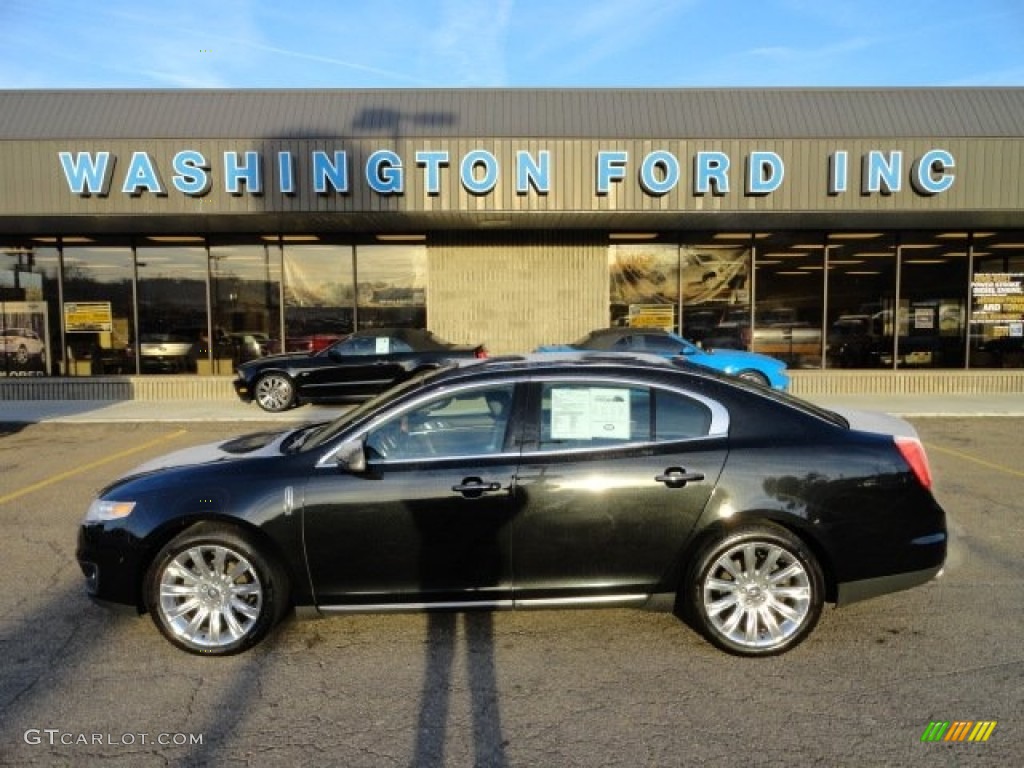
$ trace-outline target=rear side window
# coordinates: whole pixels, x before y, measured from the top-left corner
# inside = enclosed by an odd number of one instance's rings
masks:
[[[541,402],[540,449],[544,451],[608,447],[630,443],[664,442],[696,438],[707,435],[711,424],[711,412],[703,403],[676,393],[641,386],[551,382],[543,384]]]

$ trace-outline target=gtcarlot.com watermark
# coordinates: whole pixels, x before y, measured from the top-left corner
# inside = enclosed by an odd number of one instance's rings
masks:
[[[129,747],[143,745],[172,746],[199,746],[203,744],[203,734],[183,733],[161,733],[153,734],[144,732],[110,733],[94,733],[76,732],[50,728],[42,729],[31,728],[25,731],[23,735],[24,742],[29,745],[66,746],[124,746]]]

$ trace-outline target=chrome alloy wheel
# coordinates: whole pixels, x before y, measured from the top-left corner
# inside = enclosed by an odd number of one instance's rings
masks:
[[[701,586],[704,612],[716,632],[738,647],[753,650],[765,650],[784,645],[803,627],[813,606],[812,581],[805,566],[788,550],[771,542],[747,541],[728,549],[718,557],[707,571]]]
[[[181,552],[166,565],[160,575],[158,609],[165,624],[183,643],[196,649],[220,649],[236,643],[250,633],[260,617],[264,599],[263,588],[255,568],[245,557],[225,546],[214,544],[199,544]]]
[[[294,401],[294,387],[290,379],[282,374],[268,374],[258,380],[255,387],[255,398],[259,406],[264,410],[270,412],[280,412],[288,409]]]

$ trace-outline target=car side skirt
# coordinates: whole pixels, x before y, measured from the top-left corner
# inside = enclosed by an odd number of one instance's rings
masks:
[[[531,610],[548,608],[627,607],[655,607],[647,604],[656,601],[656,609],[664,611],[667,601],[654,600],[659,596],[647,594],[630,594],[626,595],[605,595],[558,598],[544,598],[520,600],[425,602],[315,606],[301,606],[296,608],[296,617],[302,619],[335,614],[368,613],[480,610]]]
[[[910,572],[848,582],[838,583],[836,605],[844,605],[907,589],[924,584],[941,575],[944,566],[939,566]]]

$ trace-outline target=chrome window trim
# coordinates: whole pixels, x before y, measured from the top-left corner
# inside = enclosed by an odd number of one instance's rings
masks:
[[[540,449],[483,454],[424,457],[420,459],[382,460],[378,463],[385,466],[414,463],[430,463],[468,458],[517,460],[524,457],[588,454],[612,450],[635,449],[673,443],[693,444],[702,441],[727,437],[730,424],[729,412],[721,403],[706,396],[659,381],[655,382],[629,377],[560,372],[548,374],[531,375],[527,378],[506,376],[468,384],[456,382],[449,387],[445,386],[417,396],[408,402],[399,410],[390,411],[365,424],[349,438],[323,455],[315,465],[315,469],[336,468],[335,456],[343,444],[359,439],[391,418],[398,417],[437,397],[443,397],[447,389],[460,392],[526,383],[566,382],[581,386],[607,385],[649,388],[692,399],[706,406],[711,411],[711,422],[707,435],[671,441],[628,441],[620,444],[550,450]]]

